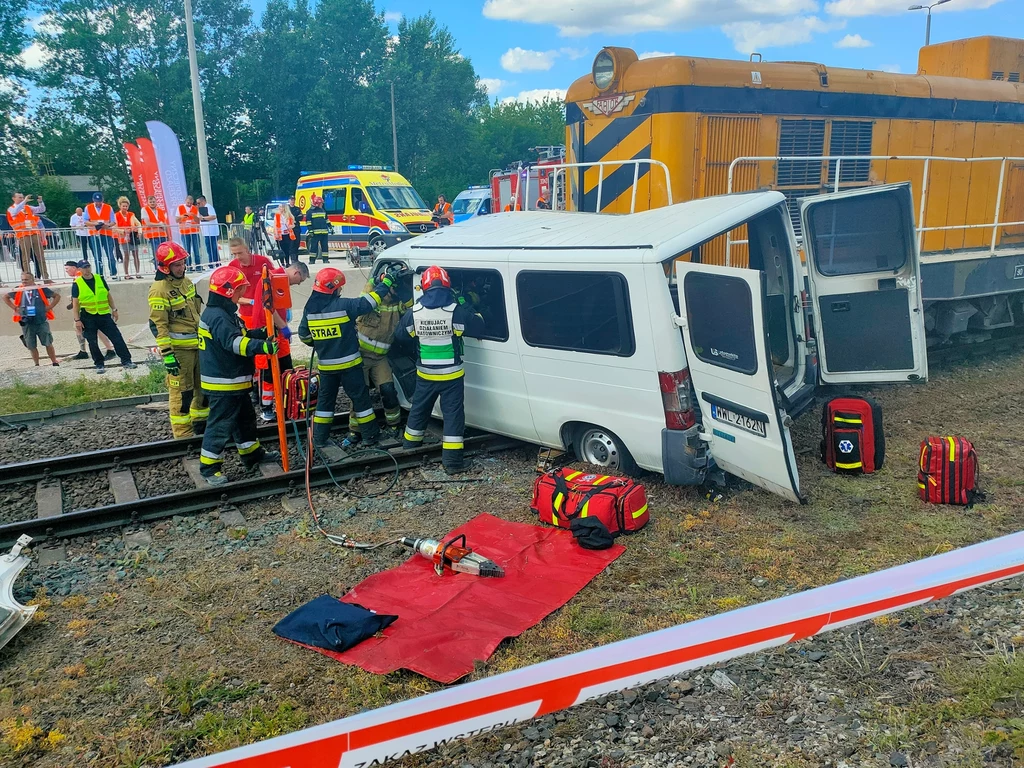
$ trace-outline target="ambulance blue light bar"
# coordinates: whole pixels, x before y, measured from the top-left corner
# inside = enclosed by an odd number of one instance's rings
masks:
[[[380,171],[393,171],[393,167],[389,165],[349,165],[346,169],[353,171],[373,170]]]
[[[489,185],[470,185],[468,188],[469,190],[480,189],[489,189]]]

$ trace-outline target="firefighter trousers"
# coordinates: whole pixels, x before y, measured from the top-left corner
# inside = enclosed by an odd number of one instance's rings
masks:
[[[209,416],[204,434],[200,456],[201,473],[205,478],[221,472],[225,447],[229,441],[233,441],[243,465],[249,470],[259,463],[266,454],[257,437],[256,417],[249,390],[237,392],[206,392],[209,402]]]
[[[393,374],[388,358],[381,356],[374,356],[363,353],[362,364],[364,380],[369,390],[376,388],[380,395],[385,412],[386,423],[389,428],[398,426],[401,416],[401,410],[393,379]],[[361,426],[356,420],[355,413],[350,411],[349,427],[350,431],[361,432]]]
[[[418,377],[411,407],[403,436],[403,448],[413,448],[422,444],[434,405],[439,397],[443,420],[442,463],[445,468],[451,470],[461,469],[463,465],[463,438],[465,427],[464,402],[464,377],[443,381],[435,381]]]
[[[191,437],[196,434],[203,434],[209,414],[206,395],[200,388],[199,354],[197,349],[173,349],[180,368],[178,376],[167,376],[171,430],[175,438]]]
[[[350,413],[350,425],[356,424],[364,442],[373,443],[379,439],[379,428],[365,381],[361,364],[338,371],[319,370],[320,382],[316,409],[314,413],[314,445],[319,447],[327,444],[333,422],[338,391],[342,388],[351,402]]]
[[[307,236],[307,250],[309,255],[310,263],[316,263],[318,258],[322,258],[325,264],[329,262],[329,251],[328,234],[312,234]]]

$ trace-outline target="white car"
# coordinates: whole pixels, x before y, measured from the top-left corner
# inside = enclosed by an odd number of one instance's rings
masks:
[[[545,446],[574,449],[580,458],[620,473],[639,467],[663,473],[669,484],[699,484],[713,465],[794,501],[802,501],[790,432],[791,418],[810,405],[817,384],[924,381],[928,375],[911,187],[901,183],[803,199],[801,208],[810,297],[804,296],[805,277],[785,197],[777,192],[725,195],[628,215],[551,212],[496,213],[399,244],[377,261],[377,270],[400,261],[417,273],[433,263],[448,269],[454,286],[486,320],[486,337],[465,340],[465,404],[467,425]],[[701,245],[743,226],[748,234],[750,269],[700,264]],[[411,360],[392,355],[404,404],[416,382]]]

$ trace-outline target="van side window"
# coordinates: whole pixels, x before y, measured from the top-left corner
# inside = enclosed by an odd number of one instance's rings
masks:
[[[364,191],[358,187],[352,188],[351,197],[352,208],[359,213],[368,213],[370,209],[365,199]]]
[[[810,231],[804,235],[813,239],[816,265],[822,276],[837,276],[890,270],[894,272],[904,266],[908,257],[902,210],[895,193],[889,193],[820,202],[812,208],[809,223]]]
[[[509,339],[503,282],[500,273],[494,270],[450,268],[446,268],[455,294],[463,299],[475,312],[483,317],[485,325],[484,339],[503,342]]]
[[[329,189],[324,191],[324,208],[326,213],[331,214],[345,214],[346,202],[347,188],[341,188],[339,189]]]
[[[747,282],[738,278],[699,272],[685,274],[683,287],[687,316],[687,324],[692,347],[699,358],[709,364],[750,375],[756,374],[758,367],[750,291]]]
[[[520,321],[524,340],[531,346],[628,357],[635,352],[635,344],[627,283],[622,274],[607,272],[540,271],[519,272],[516,280]]]

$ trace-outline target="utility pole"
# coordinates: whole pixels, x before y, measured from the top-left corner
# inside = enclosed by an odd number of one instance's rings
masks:
[[[925,46],[929,46],[930,42],[931,12],[934,7],[950,2],[952,0],[938,0],[938,1],[928,6],[920,5],[913,5],[908,8],[908,10],[927,10],[927,12]]]
[[[390,81],[391,103],[392,130],[393,136],[393,165],[395,172],[398,172],[398,156],[397,133],[395,102],[395,96],[394,81]]]
[[[188,53],[190,68],[196,135],[196,142],[200,169],[202,193],[212,205],[213,202],[208,158],[203,108],[192,13],[192,5],[191,0],[184,0],[185,18]]]

